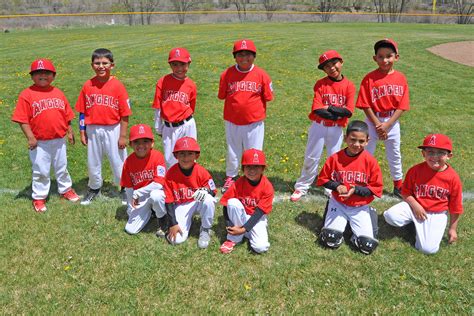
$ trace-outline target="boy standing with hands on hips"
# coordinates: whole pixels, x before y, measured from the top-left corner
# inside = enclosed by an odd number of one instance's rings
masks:
[[[225,182],[222,188],[222,194],[234,183],[239,171],[239,162],[244,150],[252,148],[262,150],[264,138],[264,120],[266,116],[266,104],[273,99],[273,91],[271,79],[264,70],[253,64],[256,57],[256,47],[253,41],[246,39],[235,41],[233,49],[233,55],[237,64],[230,67],[221,74],[219,87],[218,98],[225,101],[224,106],[224,115],[226,135],[227,150],[226,165],[226,177]]]
[[[407,81],[404,75],[400,72],[394,69],[394,65],[399,59],[398,45],[393,39],[383,39],[375,43],[374,48],[375,54],[372,59],[377,63],[378,68],[365,76],[361,83],[356,106],[364,111],[367,117],[366,121],[369,127],[369,133],[370,137],[367,149],[373,156],[376,148],[377,140],[382,140],[385,144],[386,155],[394,185],[393,194],[401,199],[401,191],[403,175],[402,170],[402,163],[400,147],[400,127],[399,118],[404,112],[409,110],[409,93]]]
[[[89,189],[81,204],[88,205],[97,197],[103,184],[102,171],[102,159],[104,155],[108,157],[114,177],[115,184],[119,185],[124,161],[127,157],[126,147],[127,143],[128,117],[132,114],[128,94],[123,84],[115,77],[110,75],[114,65],[114,59],[111,51],[102,47],[93,52],[91,65],[96,75],[85,83],[78,98],[75,108],[80,114],[80,131],[82,144],[87,146],[89,180],[88,185]],[[127,205],[126,193],[122,188],[121,192],[122,204]]]
[[[28,142],[29,154],[32,165],[32,203],[35,211],[40,213],[47,211],[46,202],[50,187],[50,169],[53,165],[59,193],[62,197],[72,202],[77,202],[79,197],[72,188],[72,181],[67,168],[67,155],[65,138],[66,134],[70,144],[74,144],[75,141],[71,124],[74,115],[68,101],[62,91],[51,85],[56,75],[56,69],[50,60],[44,59],[37,59],[31,65],[30,75],[34,84],[21,92],[11,120],[19,124]]]

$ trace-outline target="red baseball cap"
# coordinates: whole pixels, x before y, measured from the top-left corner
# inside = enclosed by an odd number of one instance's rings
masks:
[[[452,142],[449,137],[443,134],[428,134],[430,135],[426,136],[423,142],[423,145],[417,147],[421,149],[430,148],[436,148],[446,150],[450,152],[452,152]]]
[[[243,40],[239,40],[234,43],[233,52],[234,54],[239,51],[244,51],[242,50],[250,51],[254,53],[256,53],[256,47],[253,41],[248,39],[241,39]]]
[[[318,69],[320,69],[322,70],[325,64],[330,61],[334,59],[338,59],[342,62],[343,60],[341,56],[337,51],[333,50],[331,50],[324,52],[319,58],[319,62]]]
[[[186,48],[185,48],[177,47],[179,48],[174,48],[169,52],[168,63],[172,62],[173,61],[177,61],[185,63],[189,63],[191,62],[191,58],[190,54]]]
[[[45,70],[53,72],[55,74],[56,74],[56,70],[53,64],[50,60],[46,59],[36,59],[31,65],[30,70],[30,74],[31,74],[36,71],[41,70]]]
[[[176,141],[173,151],[173,153],[176,153],[182,151],[187,151],[200,152],[200,148],[199,145],[195,139],[191,137],[182,137]]]
[[[385,38],[385,39],[377,41],[374,46],[374,50],[376,55],[378,50],[383,44],[388,45],[392,47],[396,54],[398,54],[398,46],[396,42],[392,39],[388,38]]]
[[[245,150],[242,156],[242,163],[241,161],[242,166],[249,165],[255,165],[266,166],[266,158],[264,152],[260,150],[252,148],[252,149]]]
[[[154,140],[154,136],[151,127],[145,124],[139,124],[131,127],[130,131],[129,140],[131,142],[138,139],[144,138]]]

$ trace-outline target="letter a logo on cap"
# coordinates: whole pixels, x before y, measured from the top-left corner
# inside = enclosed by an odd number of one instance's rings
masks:
[[[258,153],[254,153],[253,162],[254,163],[259,163],[259,158]]]
[[[429,141],[429,145],[436,145],[436,135],[432,135]]]
[[[45,69],[44,65],[43,60],[39,60],[38,63],[37,69]]]
[[[247,49],[247,44],[245,40],[243,40],[241,44],[241,49]]]
[[[327,58],[326,54],[323,54],[322,57],[323,61],[324,61],[328,60],[328,56]]]
[[[188,147],[188,142],[186,138],[183,142],[183,148],[188,148],[189,146]]]
[[[180,50],[178,49],[176,49],[175,53],[175,57],[180,57]]]
[[[138,133],[141,134],[145,134],[145,131],[144,126],[140,125],[139,128],[139,129]]]

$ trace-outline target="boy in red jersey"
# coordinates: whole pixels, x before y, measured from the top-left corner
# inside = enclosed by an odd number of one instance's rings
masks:
[[[226,164],[226,177],[225,182],[222,188],[222,194],[231,186],[238,174],[240,159],[244,150],[251,148],[262,150],[264,137],[264,120],[266,116],[266,104],[273,99],[273,91],[271,79],[264,70],[253,64],[256,57],[256,47],[252,40],[244,40],[235,41],[233,49],[233,53],[236,63],[236,65],[230,67],[221,74],[219,87],[218,98],[224,100],[224,115],[226,134],[227,151]]]
[[[66,134],[70,145],[75,142],[72,128],[70,124],[74,116],[69,103],[62,91],[51,85],[57,72],[52,62],[46,59],[37,59],[31,65],[30,74],[34,84],[20,93],[12,119],[19,124],[28,142],[29,154],[32,165],[32,191],[33,207],[36,212],[43,212],[47,210],[45,202],[50,190],[50,169],[52,163],[57,181],[59,194],[66,199],[73,202],[79,201],[79,197],[72,188],[72,181],[67,168],[67,156],[65,138]]]
[[[343,61],[341,56],[336,50],[331,50],[322,54],[319,58],[319,63],[318,68],[325,72],[327,76],[317,81],[313,88],[314,92],[313,102],[311,112],[308,116],[312,123],[308,134],[308,138],[303,167],[300,176],[295,184],[295,190],[289,199],[294,202],[301,199],[306,194],[316,177],[319,163],[325,145],[328,157],[340,150],[343,138],[343,129],[347,124],[348,118],[352,116],[354,109],[355,85],[342,75],[342,71]],[[325,189],[326,194],[330,196],[330,190]]]
[[[353,233],[351,241],[355,247],[365,254],[371,254],[379,244],[376,238],[377,224],[377,215],[374,208],[369,207],[375,196],[381,197],[383,188],[382,174],[376,159],[364,149],[369,141],[368,126],[364,122],[355,120],[349,123],[345,136],[346,148],[329,157],[321,170],[316,184],[333,191],[328,202],[325,222],[319,238],[324,245],[331,248],[337,248],[342,244],[344,231],[348,220]]]
[[[215,201],[216,188],[213,180],[209,172],[203,167],[194,161],[199,158],[200,152],[200,148],[196,140],[190,137],[184,137],[177,140],[173,152],[178,162],[169,169],[166,175],[165,182],[166,208],[168,216],[169,226],[167,238],[171,244],[180,244],[187,240],[191,226],[193,214],[197,211],[201,217],[201,224],[200,233],[198,241],[198,247],[204,249],[208,247],[211,237],[211,229],[213,221],[215,209]]]
[[[244,236],[248,238],[252,249],[257,253],[262,253],[268,251],[270,244],[268,240],[267,223],[267,215],[271,212],[274,193],[273,185],[263,173],[266,165],[266,159],[264,153],[257,149],[252,148],[244,152],[242,158],[242,168],[244,176],[239,178],[225,193],[221,198],[220,202],[223,206],[224,217],[226,221],[227,239],[220,247],[221,253],[228,253],[232,252],[236,244],[242,242]]]
[[[196,103],[197,89],[195,84],[186,74],[189,68],[191,61],[191,57],[188,51],[184,48],[173,48],[169,53],[168,62],[172,71],[172,73],[162,77],[157,81],[153,106],[155,110],[155,128],[157,133],[162,137],[165,160],[168,168],[175,164],[177,161],[173,154],[173,149],[177,140],[186,136],[197,139],[196,123],[193,117]]]
[[[409,110],[409,93],[407,81],[404,75],[400,72],[394,69],[394,63],[399,60],[398,44],[391,39],[383,39],[374,44],[375,55],[373,59],[379,67],[365,76],[361,83],[356,106],[364,111],[367,117],[366,121],[369,127],[369,133],[370,137],[367,149],[373,156],[378,139],[384,141],[387,158],[394,187],[393,194],[401,199],[400,192],[403,178],[400,145],[400,129],[399,118],[404,112]]]
[[[402,192],[404,202],[399,203],[384,212],[385,221],[393,226],[400,227],[413,222],[416,230],[416,249],[426,254],[433,254],[438,252],[445,229],[447,225],[449,212],[448,242],[451,244],[457,240],[457,227],[460,216],[463,212],[462,197],[462,185],[459,177],[455,170],[447,163],[452,156],[452,141],[444,134],[429,134],[424,140],[423,145],[419,146],[425,161],[409,169],[403,183]]]
[[[137,234],[143,229],[150,219],[154,210],[160,226],[157,232],[157,236],[165,236],[162,230],[163,220],[166,214],[165,203],[164,185],[166,169],[163,155],[158,151],[153,149],[154,143],[154,138],[152,130],[148,125],[140,124],[131,127],[130,131],[129,142],[134,152],[128,156],[124,164],[121,179],[121,186],[125,188],[128,196],[128,207],[127,211],[129,218],[124,230],[130,234]]]
[[[127,157],[126,144],[127,146],[126,136],[128,128],[128,118],[131,114],[130,104],[128,94],[123,84],[115,77],[111,75],[111,71],[114,67],[114,60],[111,50],[100,48],[93,51],[91,67],[97,75],[85,83],[78,98],[75,108],[80,114],[80,125],[81,141],[83,145],[87,146],[89,180],[88,185],[89,189],[81,204],[89,205],[99,193],[103,184],[102,171],[102,159],[104,154],[108,157],[114,176],[114,182],[119,185],[124,161]],[[122,188],[121,193],[123,205],[127,204],[124,190]]]

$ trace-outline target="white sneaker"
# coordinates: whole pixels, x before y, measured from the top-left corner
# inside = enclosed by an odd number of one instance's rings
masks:
[[[330,198],[332,194],[332,190],[325,188],[324,187],[324,192],[323,192],[326,197]]]
[[[209,227],[208,229],[204,228],[201,227],[201,229],[198,241],[198,247],[202,249],[203,249],[207,248],[211,239],[211,230]]]
[[[290,199],[292,202],[296,202],[300,200],[305,194],[305,192],[299,190],[295,190],[290,197]]]

